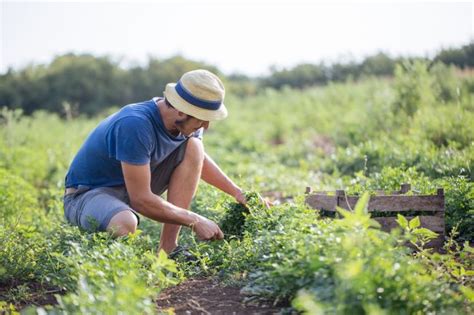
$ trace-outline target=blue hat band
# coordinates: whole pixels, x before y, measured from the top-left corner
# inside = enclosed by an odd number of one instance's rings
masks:
[[[189,92],[182,86],[181,81],[178,81],[175,87],[176,92],[185,100],[189,103],[198,107],[209,110],[218,110],[222,103],[221,101],[209,101],[198,98],[194,96]]]

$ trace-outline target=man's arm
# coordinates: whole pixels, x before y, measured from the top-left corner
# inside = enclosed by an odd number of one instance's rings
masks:
[[[239,203],[245,204],[246,202],[245,196],[241,188],[236,185],[219,167],[206,152],[202,170],[201,178],[209,184],[234,197]]]
[[[126,187],[130,198],[131,206],[137,211],[145,216],[157,221],[168,223],[183,225],[191,227],[200,239],[223,239],[223,233],[215,223],[204,217],[182,208],[175,206],[152,192],[150,186],[150,179],[151,177],[149,165],[134,165],[122,162],[122,166]]]

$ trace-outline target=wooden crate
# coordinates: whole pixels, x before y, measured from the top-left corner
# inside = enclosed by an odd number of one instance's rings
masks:
[[[372,217],[381,224],[381,229],[387,232],[398,226],[396,219],[397,213],[405,216],[409,220],[416,216],[420,218],[421,227],[427,228],[434,232],[439,233],[437,238],[428,243],[428,247],[440,248],[443,244],[445,236],[445,205],[444,190],[439,188],[436,195],[402,195],[411,190],[410,184],[402,184],[400,191],[396,191],[391,194],[387,195],[382,191],[377,191],[375,196],[371,196],[367,207],[372,216],[388,211],[390,216],[378,217]],[[336,213],[336,207],[352,210],[355,206],[359,198],[358,196],[348,196],[344,190],[336,190],[335,195],[328,195],[328,192],[312,192],[311,188],[307,187],[306,194],[306,203],[314,209],[323,210],[332,213]],[[415,215],[406,216],[407,211],[415,212]]]

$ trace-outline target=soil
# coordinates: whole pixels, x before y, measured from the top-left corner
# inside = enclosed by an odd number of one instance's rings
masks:
[[[13,304],[17,310],[22,310],[30,306],[35,306],[56,305],[57,301],[55,295],[58,294],[64,294],[65,292],[57,288],[44,288],[41,284],[37,283],[28,283],[24,285],[27,287],[27,293],[23,296],[24,300],[17,301],[13,301]],[[0,300],[8,301],[8,291],[15,285],[0,285]]]
[[[277,307],[273,306],[269,303],[252,301],[252,305],[244,302],[245,296],[240,293],[240,287],[234,286],[224,286],[216,280],[211,278],[203,279],[189,279],[178,285],[167,289],[162,292],[157,299],[158,309],[164,312],[169,309],[173,309],[176,314],[223,314],[227,315],[240,314],[259,314],[263,315],[274,314],[278,314],[286,307]],[[23,310],[30,306],[34,306],[57,305],[55,294],[65,294],[61,290],[55,289],[45,289],[40,284],[34,283],[29,283],[28,287],[30,291],[26,301],[20,301],[13,304],[17,310]],[[5,300],[9,286],[0,286],[0,300]]]
[[[240,293],[240,288],[235,286],[224,286],[214,279],[207,278],[205,279],[190,279],[174,287],[165,290],[158,296],[157,303],[160,312],[172,308],[176,314],[224,314],[229,315],[236,314],[278,314],[285,308],[272,306],[270,303],[261,303],[257,305],[249,305],[244,302],[245,296]]]

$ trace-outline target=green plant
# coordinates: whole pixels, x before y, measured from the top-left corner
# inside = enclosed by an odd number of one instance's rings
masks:
[[[473,239],[472,187],[474,162],[474,148],[469,127],[472,119],[473,80],[468,76],[460,78],[458,73],[445,76],[445,69],[415,63],[400,66],[395,79],[368,79],[299,90],[285,88],[280,90],[266,89],[244,99],[230,95],[226,96],[230,118],[208,129],[204,138],[206,150],[241,187],[257,190],[268,196],[294,196],[295,201],[268,209],[251,200],[247,209],[230,202],[228,197],[205,184],[200,186],[191,209],[220,223],[228,236],[223,242],[197,242],[189,229],[183,229],[180,242],[187,244],[198,259],[195,263],[173,262],[156,256],[155,250],[160,236],[160,224],[143,217],[140,226],[141,232],[116,240],[105,233],[90,234],[64,223],[62,201],[64,175],[72,158],[89,132],[107,112],[90,120],[81,116],[65,121],[56,115],[40,111],[26,117],[18,111],[2,110],[0,124],[0,273],[2,308],[10,308],[9,303],[28,303],[28,293],[36,296],[51,290],[62,295],[62,306],[44,309],[52,313],[78,312],[113,313],[134,308],[145,314],[153,309],[150,302],[159,290],[182,280],[184,276],[219,276],[227,281],[243,285],[252,298],[265,297],[277,302],[290,303],[296,298],[304,302],[295,308],[317,307],[327,313],[399,313],[434,312],[469,313],[469,296],[473,296],[471,248],[465,242]],[[447,229],[453,231],[446,243],[445,254],[423,251],[416,255],[399,244],[411,240],[417,244],[427,241],[419,237],[430,237],[416,226],[416,219],[411,221],[412,227],[388,234],[375,228],[365,213],[349,213],[341,220],[324,219],[303,204],[305,185],[324,190],[345,189],[354,194],[373,193],[375,189],[398,190],[403,182],[411,183],[413,193],[433,194],[439,186],[445,190]],[[104,300],[115,301],[108,303],[96,303]]]
[[[293,305],[300,310],[305,310],[304,305],[315,305],[326,313],[363,313],[374,309],[391,313],[464,312],[470,309],[469,303],[462,306],[467,296],[463,292],[465,285],[453,286],[458,280],[449,276],[446,270],[428,268],[429,263],[418,257],[409,256],[409,249],[402,245],[408,240],[421,247],[435,235],[431,231],[420,228],[418,217],[409,222],[400,217],[403,233],[396,229],[390,234],[380,231],[377,222],[371,220],[366,209],[369,194],[363,194],[353,213],[339,208],[343,220],[317,219],[313,211],[300,205],[282,205],[268,209],[259,203],[249,203],[249,213],[245,216],[242,240],[234,239],[222,244],[200,245],[197,251],[201,258],[200,262],[193,264],[193,268],[205,268],[204,273],[213,275],[219,270],[229,279],[247,283],[243,290],[247,294],[284,303],[296,299]]]

